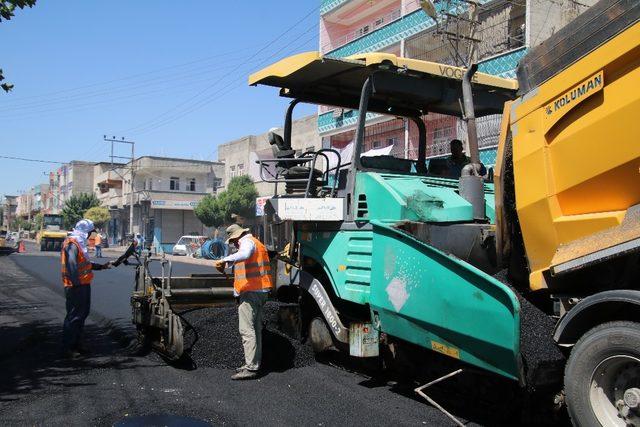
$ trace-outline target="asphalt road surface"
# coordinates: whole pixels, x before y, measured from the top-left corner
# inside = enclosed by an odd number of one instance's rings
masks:
[[[127,329],[131,329],[131,319],[130,296],[134,285],[135,267],[122,264],[118,267],[103,271],[95,271],[92,286],[92,311],[94,315],[100,316],[111,321],[115,326]],[[60,277],[60,257],[58,252],[40,252],[34,243],[27,242],[26,247],[26,254],[13,255],[12,259],[25,271],[39,279],[40,283],[48,287],[62,296],[64,294]],[[173,262],[172,267],[173,276],[187,275],[194,273],[215,273],[213,266],[209,267],[181,262]],[[161,267],[159,262],[151,262],[150,267],[152,274],[161,275]],[[91,260],[98,263],[105,263],[113,258],[107,257]]]
[[[214,365],[181,367],[171,366],[155,354],[137,356],[108,334],[104,324],[105,319],[126,327],[130,324],[129,299],[134,274],[132,266],[97,272],[92,295],[93,311],[86,326],[85,341],[92,353],[82,360],[70,361],[59,358],[61,326],[65,311],[59,268],[59,254],[29,252],[0,257],[0,360],[0,424],[5,425],[227,425],[431,425],[455,425],[446,416],[417,396],[412,389],[420,384],[371,374],[357,365],[329,360],[299,367],[268,372],[257,381],[237,382],[229,380],[234,370]],[[498,409],[478,403],[465,392],[479,385],[470,379],[454,394],[440,402],[468,425],[523,424],[521,419],[505,418]],[[206,267],[174,262],[174,274],[211,271]],[[504,397],[504,411],[510,409],[509,396]],[[235,330],[238,326],[230,321],[229,330]],[[540,424],[541,419],[531,419],[531,424]]]

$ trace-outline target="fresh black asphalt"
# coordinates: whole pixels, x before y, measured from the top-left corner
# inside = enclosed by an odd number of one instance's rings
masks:
[[[236,382],[230,380],[239,346],[233,311],[227,308],[227,315],[208,309],[197,316],[202,342],[199,359],[189,366],[171,366],[155,354],[135,356],[108,336],[101,321],[107,319],[125,327],[130,324],[129,300],[134,274],[132,266],[97,272],[92,295],[93,316],[89,318],[86,336],[93,355],[77,361],[60,360],[59,341],[64,310],[64,299],[59,277],[59,256],[55,254],[26,253],[0,257],[0,338],[5,345],[0,354],[0,424],[5,425],[196,425],[201,421],[215,425],[422,425],[454,425],[448,418],[412,392],[418,383],[375,374],[338,358],[316,362],[302,345],[290,345],[293,353],[264,356],[272,365],[258,381]],[[509,395],[498,402],[505,410],[484,406],[472,398],[470,391],[478,386],[475,379],[462,384],[454,394],[439,393],[438,401],[470,425],[521,424],[521,419],[505,417],[512,409]],[[212,271],[207,267],[176,262],[172,273],[179,275]],[[273,343],[288,346],[282,338],[272,332]],[[297,360],[287,365],[281,358],[290,356]],[[191,424],[182,417],[191,417]]]

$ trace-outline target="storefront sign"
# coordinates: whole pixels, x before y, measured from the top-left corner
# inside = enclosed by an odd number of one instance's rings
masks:
[[[161,200],[155,199],[151,201],[151,208],[156,209],[164,209],[187,210],[192,210],[198,205],[199,201],[188,201],[166,200]]]

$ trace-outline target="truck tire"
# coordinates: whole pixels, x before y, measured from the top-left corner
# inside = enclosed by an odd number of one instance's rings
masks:
[[[583,427],[616,426],[640,426],[640,323],[628,321],[616,321],[602,324],[590,330],[582,336],[573,348],[565,369],[565,391],[567,407],[573,425]]]

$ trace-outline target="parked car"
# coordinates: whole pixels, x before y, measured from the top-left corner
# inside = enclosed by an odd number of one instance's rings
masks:
[[[173,255],[191,255],[206,241],[207,237],[205,236],[198,236],[190,235],[188,236],[182,236],[178,241],[173,247],[172,252]]]

